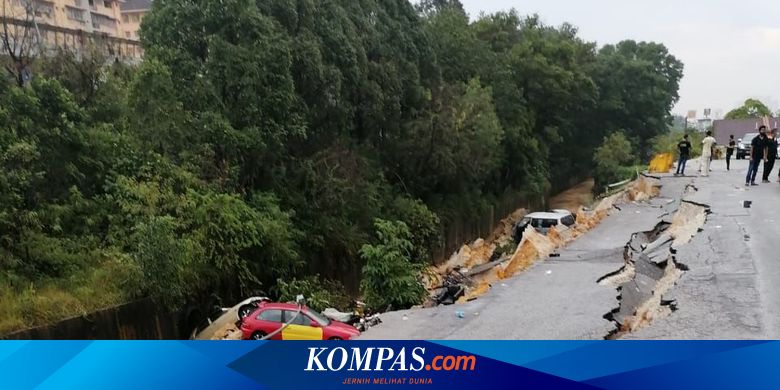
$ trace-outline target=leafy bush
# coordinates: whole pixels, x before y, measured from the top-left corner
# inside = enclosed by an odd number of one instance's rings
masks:
[[[294,278],[287,282],[280,278],[277,280],[275,288],[279,301],[286,302],[295,301],[296,297],[300,294],[304,295],[308,306],[313,309],[320,311],[330,307],[345,311],[352,307],[350,298],[346,295],[344,286],[340,282],[323,279],[318,275],[304,277],[300,279]]]
[[[147,294],[168,307],[174,309],[183,304],[193,283],[193,261],[201,256],[201,251],[193,241],[177,234],[176,221],[170,217],[154,217],[146,222],[139,224],[135,229],[134,239],[137,247],[133,257],[140,267],[142,274],[142,288]]]
[[[361,290],[365,301],[368,307],[379,310],[391,309],[402,309],[421,303],[426,293],[420,279],[421,266],[413,263],[410,258],[410,253],[413,247],[409,230],[405,223],[398,221],[393,222],[377,219],[374,224],[379,241],[376,245],[365,244],[360,251],[361,256],[365,262],[362,272]]]
[[[682,139],[684,134],[688,134],[692,146],[691,153],[691,158],[699,157],[702,151],[701,142],[705,136],[705,134],[697,131],[688,132],[675,131],[654,137],[651,141],[653,148],[653,152],[657,154],[664,153],[672,153],[677,158],[679,154],[677,146]]]
[[[426,264],[433,261],[432,255],[432,251],[441,245],[443,239],[441,222],[437,214],[430,210],[424,203],[419,200],[415,200],[404,197],[399,197],[393,202],[394,211],[397,216],[398,220],[403,221],[408,227],[411,235],[410,240],[412,244],[411,255],[411,261],[415,263],[421,263]]]
[[[622,132],[616,132],[605,138],[601,146],[596,149],[593,158],[596,167],[594,178],[596,182],[595,188],[599,190],[604,188],[605,185],[630,178],[625,176],[625,167],[633,165],[636,159],[632,153],[632,145]]]

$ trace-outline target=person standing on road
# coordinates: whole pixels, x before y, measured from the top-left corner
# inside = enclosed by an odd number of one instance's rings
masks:
[[[751,142],[750,160],[749,167],[746,178],[746,186],[756,186],[755,180],[757,175],[758,169],[762,160],[766,161],[765,154],[766,133],[767,127],[763,125],[759,129],[759,135],[755,137]]]
[[[702,141],[702,153],[701,157],[702,167],[702,171],[701,175],[704,177],[708,177],[710,172],[710,168],[712,160],[713,154],[713,149],[716,143],[715,137],[712,137],[712,131],[706,131],[706,137]]]
[[[766,158],[764,163],[763,178],[762,183],[770,183],[769,178],[775,164],[775,161],[777,157],[777,153],[778,143],[776,139],[777,129],[772,129],[769,133],[766,139],[766,149],[765,154]]]
[[[692,146],[688,139],[688,135],[686,133],[676,147],[678,147],[679,158],[675,175],[684,175],[685,167],[690,155],[690,151]]]
[[[734,153],[736,145],[736,143],[734,139],[734,135],[730,135],[730,137],[728,145],[726,151],[726,158],[727,170],[730,170],[730,164],[731,158]]]

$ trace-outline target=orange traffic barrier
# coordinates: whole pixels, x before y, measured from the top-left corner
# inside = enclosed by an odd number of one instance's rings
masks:
[[[673,163],[674,158],[672,153],[663,153],[655,156],[651,161],[649,167],[649,173],[667,173],[671,170]]]

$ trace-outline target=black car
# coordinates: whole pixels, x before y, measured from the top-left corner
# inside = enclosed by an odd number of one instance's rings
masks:
[[[760,134],[758,133],[748,133],[738,140],[737,144],[736,153],[736,159],[744,159],[750,156],[751,148],[751,143],[754,138]]]

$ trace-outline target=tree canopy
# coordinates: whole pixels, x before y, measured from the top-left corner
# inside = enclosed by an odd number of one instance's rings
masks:
[[[751,98],[746,100],[743,105],[728,112],[725,117],[727,119],[746,119],[755,118],[772,117],[773,115],[772,111],[762,102],[760,100]]]
[[[398,301],[384,302],[384,267],[412,269],[432,261],[452,221],[480,217],[508,193],[536,199],[593,175],[600,163],[591,157],[611,133],[602,151],[622,162],[650,154],[652,137],[667,132],[683,66],[662,44],[628,41],[602,47],[582,39],[573,25],[548,26],[538,16],[509,11],[469,18],[457,0],[425,0],[416,6],[407,1],[225,0],[157,0],[142,25],[141,37],[146,59],[138,66],[109,65],[96,53],[80,56],[67,53],[39,61],[35,79],[25,88],[11,80],[0,82],[0,300],[13,301],[0,323],[0,332],[149,295],[172,308],[215,294],[229,302],[255,292],[290,297],[295,289],[307,290],[322,304],[344,298],[314,290],[335,287],[350,295],[366,294],[379,304],[410,305],[422,295],[418,290]],[[50,313],[25,312],[22,298],[61,303]],[[403,275],[402,283],[416,288],[413,275]]]

